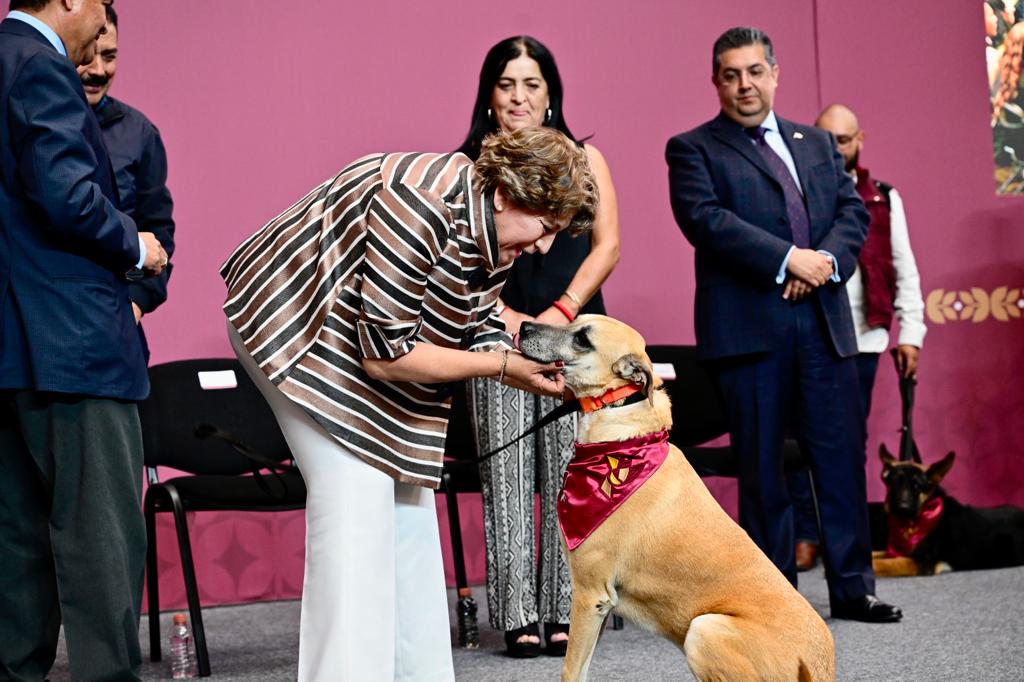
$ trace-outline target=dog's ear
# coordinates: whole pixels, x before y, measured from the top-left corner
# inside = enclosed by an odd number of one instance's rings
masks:
[[[653,372],[649,363],[645,359],[633,354],[627,354],[615,361],[612,368],[616,375],[633,383],[640,385],[643,395],[653,402]]]
[[[879,456],[883,466],[881,477],[884,483],[886,480],[891,469],[896,462],[895,458],[883,443],[879,448]]]
[[[933,485],[939,485],[950,470],[954,462],[956,452],[950,451],[943,459],[931,465],[927,469],[926,474]]]

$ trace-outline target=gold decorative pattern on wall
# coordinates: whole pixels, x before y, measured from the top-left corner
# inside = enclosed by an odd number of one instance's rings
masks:
[[[979,287],[972,287],[969,291],[936,289],[931,291],[926,298],[926,309],[928,317],[933,323],[940,324],[951,322],[969,320],[975,324],[990,319],[1003,322],[1024,317],[1024,299],[1019,288],[1010,289],[1006,286],[1000,286],[990,293]]]

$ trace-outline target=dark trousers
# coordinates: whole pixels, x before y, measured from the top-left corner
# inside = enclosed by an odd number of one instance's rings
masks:
[[[857,391],[856,367],[853,358],[839,359],[834,353],[813,299],[792,305],[782,326],[786,341],[776,351],[720,361],[710,366],[723,394],[730,425],[730,439],[739,459],[740,521],[746,532],[795,586],[797,579],[794,554],[793,510],[782,465],[782,444],[787,432],[793,431],[809,459],[817,485],[824,538],[822,555],[826,565],[831,602],[844,601],[874,593],[862,436],[863,420],[859,401],[848,398]]]
[[[0,392],[0,581],[0,680],[43,680],[55,660],[59,627],[63,621],[72,680],[137,680],[142,658],[138,635],[146,543],[145,527],[141,512],[142,444],[136,404],[116,400],[25,391]]]
[[[810,480],[805,471],[792,473],[788,478],[788,485],[794,508],[794,518],[795,536],[798,541],[819,542],[818,529],[815,516],[816,512],[810,485]],[[861,353],[855,358],[858,377],[859,395],[864,417],[864,453],[866,465],[866,423],[870,410],[873,387],[879,361],[879,353]]]

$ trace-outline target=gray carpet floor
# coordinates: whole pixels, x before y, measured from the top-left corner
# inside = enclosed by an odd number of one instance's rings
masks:
[[[955,573],[926,578],[879,579],[878,595],[904,608],[904,620],[897,624],[874,625],[827,619],[836,641],[837,678],[842,681],[1001,681],[1024,682],[1024,567],[1004,570]],[[295,680],[297,661],[299,603],[290,601],[204,609],[214,679],[226,681],[251,682]],[[628,623],[623,631],[606,630],[599,643],[591,669],[592,681],[628,681],[693,680],[682,653],[669,643]],[[454,649],[456,678],[461,681],[514,682],[558,679],[562,659],[543,657],[520,661],[504,657],[502,634],[488,628],[484,588],[474,590],[480,607],[481,649],[475,650]],[[820,613],[827,615],[827,594],[823,573],[820,569],[801,575],[800,590]],[[169,679],[169,664],[148,661],[148,628],[144,619],[140,636],[146,656],[142,677],[147,680]],[[50,680],[68,680],[66,652],[62,645]],[[165,657],[171,614],[162,614]]]

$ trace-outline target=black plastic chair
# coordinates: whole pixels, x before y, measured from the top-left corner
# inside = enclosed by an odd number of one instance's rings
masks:
[[[664,381],[672,402],[673,426],[669,440],[682,450],[688,461],[701,478],[715,476],[737,478],[739,469],[738,457],[730,445],[712,446],[703,445],[728,433],[728,422],[721,396],[710,374],[697,360],[696,347],[689,345],[653,345],[646,348],[648,355],[654,363],[670,363],[677,378]],[[795,439],[787,438],[783,445],[783,467],[786,474],[805,472],[809,479],[819,537],[823,536],[814,481],[809,462]]]
[[[735,478],[738,474],[738,460],[730,445],[714,446],[703,445],[728,433],[728,424],[725,409],[714,381],[703,365],[697,362],[696,347],[691,345],[649,345],[646,350],[652,362],[672,364],[676,378],[664,381],[672,402],[673,426],[669,441],[682,449],[687,460],[701,477],[721,476]],[[786,439],[783,450],[783,462],[786,473],[806,470],[810,475],[809,464],[795,440]]]
[[[236,358],[182,360],[150,367],[151,393],[139,406],[148,482],[143,504],[148,538],[147,581],[151,661],[161,661],[157,560],[156,513],[173,513],[200,676],[210,676],[210,665],[186,517],[187,512],[232,510],[237,511],[285,511],[305,508],[306,487],[296,468],[276,472],[253,474],[262,467],[223,439],[199,437],[212,426],[256,452],[256,456],[287,464],[292,456],[268,404],[238,362]],[[200,373],[232,371],[236,388],[205,389],[200,386]],[[161,482],[157,479],[156,466],[167,466],[190,474]]]
[[[477,456],[477,447],[473,437],[468,413],[465,382],[456,382],[453,395],[449,423],[445,445],[445,464],[442,471],[441,484],[438,493],[445,495],[457,593],[456,613],[457,621],[457,637],[459,645],[464,648],[479,648],[478,609],[467,577],[457,494],[465,492],[480,492],[481,486],[478,467],[474,465],[458,464],[459,460],[470,459]]]

